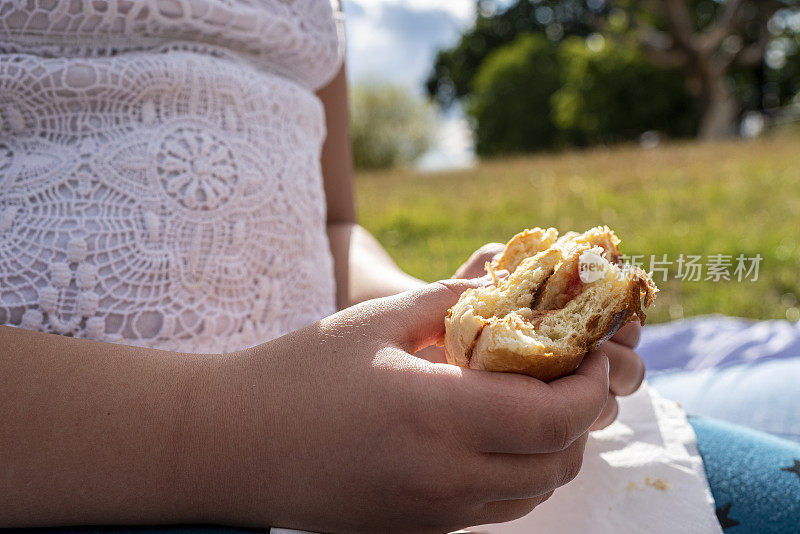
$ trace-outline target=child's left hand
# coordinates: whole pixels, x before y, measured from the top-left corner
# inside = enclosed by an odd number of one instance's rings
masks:
[[[472,279],[481,277],[486,275],[485,264],[492,261],[504,251],[506,245],[499,243],[489,243],[479,248],[467,261],[458,268],[453,277],[456,279]]]
[[[629,396],[639,389],[643,381],[645,373],[644,363],[634,350],[638,343],[641,331],[641,326],[637,320],[625,325],[608,341],[599,346],[597,350],[605,353],[608,358],[610,367],[609,376],[609,396],[604,411],[592,427],[592,431],[604,428],[611,424],[616,419],[618,412],[617,396]]]
[[[625,325],[608,341],[599,346],[597,350],[604,352],[608,357],[610,365],[610,394],[605,409],[591,429],[597,430],[607,427],[616,419],[618,412],[617,396],[628,396],[638,390],[644,378],[645,365],[634,349],[638,343],[641,331],[641,327],[637,320]],[[456,272],[452,278],[468,279],[486,276],[485,264],[503,252],[505,245],[498,243],[490,243],[480,247]],[[421,350],[418,355],[430,360],[445,361],[443,348],[435,347]]]

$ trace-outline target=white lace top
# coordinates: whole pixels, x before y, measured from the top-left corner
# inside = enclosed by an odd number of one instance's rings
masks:
[[[325,229],[325,202],[320,171],[320,152],[325,133],[323,108],[313,92],[332,78],[340,64],[342,38],[338,13],[328,0],[17,0],[0,2],[0,323],[59,334],[175,350],[210,353],[234,350],[257,344],[310,323],[335,310],[333,269]]]

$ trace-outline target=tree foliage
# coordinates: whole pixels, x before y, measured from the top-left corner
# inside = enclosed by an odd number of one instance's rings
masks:
[[[454,47],[440,51],[427,84],[428,93],[445,106],[457,101],[468,102],[478,127],[479,151],[495,151],[489,147],[506,143],[489,139],[494,134],[506,139],[522,135],[532,127],[519,119],[506,126],[519,132],[504,131],[491,116],[542,104],[555,76],[548,75],[541,90],[530,85],[539,67],[530,63],[528,73],[520,61],[512,62],[509,51],[519,35],[536,34],[556,44],[570,38],[602,33],[610,47],[606,54],[568,63],[562,55],[558,63],[564,68],[571,63],[570,71],[559,74],[568,86],[560,93],[555,123],[541,122],[539,133],[552,126],[579,125],[568,132],[555,132],[544,142],[541,134],[532,143],[543,148],[559,142],[578,142],[631,136],[633,131],[647,129],[650,124],[659,123],[666,133],[684,132],[691,122],[703,137],[716,137],[733,134],[738,115],[747,110],[767,111],[789,102],[800,89],[800,32],[796,21],[800,14],[800,0],[516,0],[505,10],[492,9],[489,0],[482,0],[474,27],[465,33]],[[616,128],[601,135],[590,124],[589,110],[600,107],[602,101],[607,109],[643,105],[675,105],[680,119],[663,125],[663,109],[631,115],[643,121],[639,125],[603,122],[603,126]],[[618,102],[609,99],[634,97],[627,88],[599,87],[603,83],[614,85],[631,78],[625,70],[609,77],[603,73],[615,71],[615,62],[635,60],[636,76],[643,77],[641,83],[663,78],[661,90],[632,99]],[[598,94],[582,93],[574,74],[580,69],[589,70]],[[567,109],[570,102],[581,105],[582,112]],[[689,122],[683,114],[689,108],[696,117]],[[687,91],[693,96],[693,105],[686,106]],[[504,82],[501,71],[515,73]],[[519,89],[515,94],[507,90],[515,83]],[[521,47],[515,54],[523,55]]]
[[[429,95],[445,106],[470,94],[473,80],[483,61],[497,49],[514,41],[519,35],[527,33],[540,33],[556,43],[566,36],[574,35],[585,36],[593,31],[593,27],[608,10],[603,0],[518,0],[506,9],[500,10],[482,8],[480,2],[474,27],[466,32],[454,47],[439,52],[426,85]]]
[[[647,130],[657,130],[676,137],[691,135],[696,128],[696,109],[680,72],[659,68],[647,60],[642,53],[594,35],[588,40],[573,36],[556,45],[540,34],[523,34],[512,43],[498,49],[485,60],[475,78],[467,110],[476,123],[476,151],[485,156],[558,148],[569,145],[584,145],[632,140]]]
[[[757,93],[757,107],[764,108],[764,69],[766,54],[775,34],[770,25],[777,12],[798,7],[798,0],[614,0],[613,5],[623,13],[636,44],[651,60],[660,65],[682,69],[697,100],[701,115],[700,135],[709,139],[734,134],[737,115],[746,107],[747,100],[743,95]]]
[[[476,120],[476,151],[482,155],[528,151],[555,147],[558,143],[558,131],[554,123],[550,108],[550,99],[562,84],[562,70],[558,61],[557,47],[543,36],[535,34],[520,35],[513,43],[498,49],[484,61],[474,80],[474,92],[468,107],[468,113]]]
[[[391,84],[376,82],[365,82],[351,87],[351,139],[354,163],[357,168],[366,169],[386,168],[413,163],[432,146],[434,121],[432,108],[426,101],[409,93],[406,89]]]
[[[682,73],[674,69],[662,69],[652,64],[637,49],[624,47],[596,35],[595,42],[589,47],[583,39],[572,38],[561,44],[559,57],[564,69],[563,86],[553,95],[552,108],[554,123],[569,134],[574,144],[608,143],[636,139],[645,131],[656,130],[673,137],[685,137],[693,134],[697,127],[695,104],[685,85]]]

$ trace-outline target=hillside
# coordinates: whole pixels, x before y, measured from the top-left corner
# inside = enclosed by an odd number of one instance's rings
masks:
[[[606,223],[620,235],[624,254],[645,255],[646,270],[652,254],[672,262],[666,283],[659,272],[654,278],[663,291],[651,319],[657,322],[693,315],[717,313],[763,319],[798,318],[800,247],[800,134],[790,133],[754,141],[734,141],[710,144],[688,143],[667,144],[651,151],[629,146],[487,161],[468,171],[429,173],[399,170],[359,174],[356,179],[361,224],[374,233],[401,266],[415,276],[429,280],[447,277],[481,244],[491,241],[505,241],[522,228],[538,226],[580,230]],[[703,270],[701,281],[677,281],[679,255],[702,255]],[[758,281],[736,281],[736,259],[741,253],[748,259],[761,254]],[[731,256],[730,281],[707,280],[708,255]]]

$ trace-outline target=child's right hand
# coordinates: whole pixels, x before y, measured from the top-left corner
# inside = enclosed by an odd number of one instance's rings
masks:
[[[412,355],[443,335],[443,316],[464,289],[478,283],[453,280],[434,284],[396,296],[363,303],[275,341],[242,352],[223,356],[210,372],[198,378],[187,433],[179,445],[188,464],[182,466],[185,473],[200,473],[185,478],[185,489],[206,520],[250,526],[284,526],[324,532],[443,532],[471,525],[505,521],[522,516],[548,498],[553,490],[574,478],[580,469],[587,433],[604,408],[608,394],[608,359],[600,352],[589,354],[575,374],[548,384],[521,375],[490,373],[428,362]]]

